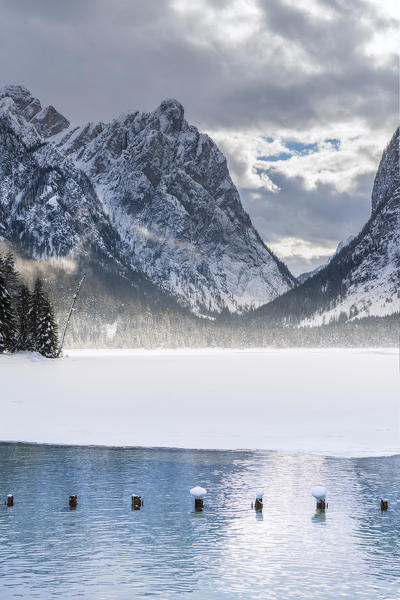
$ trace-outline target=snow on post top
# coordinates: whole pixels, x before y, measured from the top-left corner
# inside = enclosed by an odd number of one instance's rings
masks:
[[[196,486],[190,490],[190,494],[194,497],[200,499],[204,497],[207,493],[207,491],[206,489],[199,486]]]
[[[323,486],[316,486],[312,488],[312,496],[318,500],[325,500],[327,492],[326,488]]]

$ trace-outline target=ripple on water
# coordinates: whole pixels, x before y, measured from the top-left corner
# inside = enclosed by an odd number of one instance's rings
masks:
[[[116,599],[153,597],[202,599],[206,598],[333,599],[345,598],[366,600],[395,598],[399,591],[400,561],[399,473],[400,457],[345,459],[278,452],[240,452],[40,446],[24,444],[0,444],[0,494],[4,498],[11,490],[16,498],[14,508],[0,507],[0,598],[92,598]],[[321,482],[328,488],[328,510],[324,513],[316,511],[310,487]],[[189,489],[198,483],[208,489],[204,513],[195,513]],[[265,490],[264,511],[260,515],[249,508],[255,492],[261,486]],[[141,493],[145,506],[139,511],[130,510],[131,493]],[[69,493],[78,493],[79,501],[76,511],[68,508]],[[378,504],[382,495],[389,498],[389,511],[381,514]]]

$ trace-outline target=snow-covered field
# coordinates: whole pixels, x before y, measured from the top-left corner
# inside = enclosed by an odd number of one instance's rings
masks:
[[[295,349],[259,350],[84,351],[68,351],[63,359],[51,360],[28,354],[0,356],[1,405],[0,440],[71,444],[91,444],[125,446],[158,446],[192,448],[251,448],[307,451],[346,456],[385,455],[400,452],[400,381],[398,352],[394,349]]]

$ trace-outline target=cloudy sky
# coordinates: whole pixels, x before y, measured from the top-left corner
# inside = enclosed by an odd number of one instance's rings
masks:
[[[399,10],[394,0],[163,0],[0,0],[0,85],[19,83],[25,85],[45,104],[52,104],[72,121],[105,120],[132,109],[153,110],[165,97],[175,97],[184,105],[186,118],[215,139],[228,158],[232,177],[241,192],[243,203],[264,240],[297,274],[325,261],[340,240],[358,232],[369,216],[371,188],[381,153],[398,123],[397,40]]]

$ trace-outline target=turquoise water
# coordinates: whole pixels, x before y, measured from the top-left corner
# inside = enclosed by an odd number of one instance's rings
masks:
[[[400,598],[400,457],[345,459],[276,452],[204,451],[47,446],[22,444],[0,444],[0,497],[2,502],[10,491],[16,497],[13,508],[0,505],[0,599],[39,598],[137,599],[144,598],[237,599],[387,599]],[[319,482],[327,486],[329,506],[325,514],[316,511],[310,488]],[[195,513],[188,490],[198,483],[208,489],[203,513]],[[263,514],[256,514],[250,507],[255,490],[263,486],[265,493]],[[132,493],[143,495],[144,507],[139,511],[131,511],[130,500]],[[68,509],[69,493],[77,493],[80,501],[76,510]],[[379,506],[381,495],[389,498],[389,511],[381,514]]]

